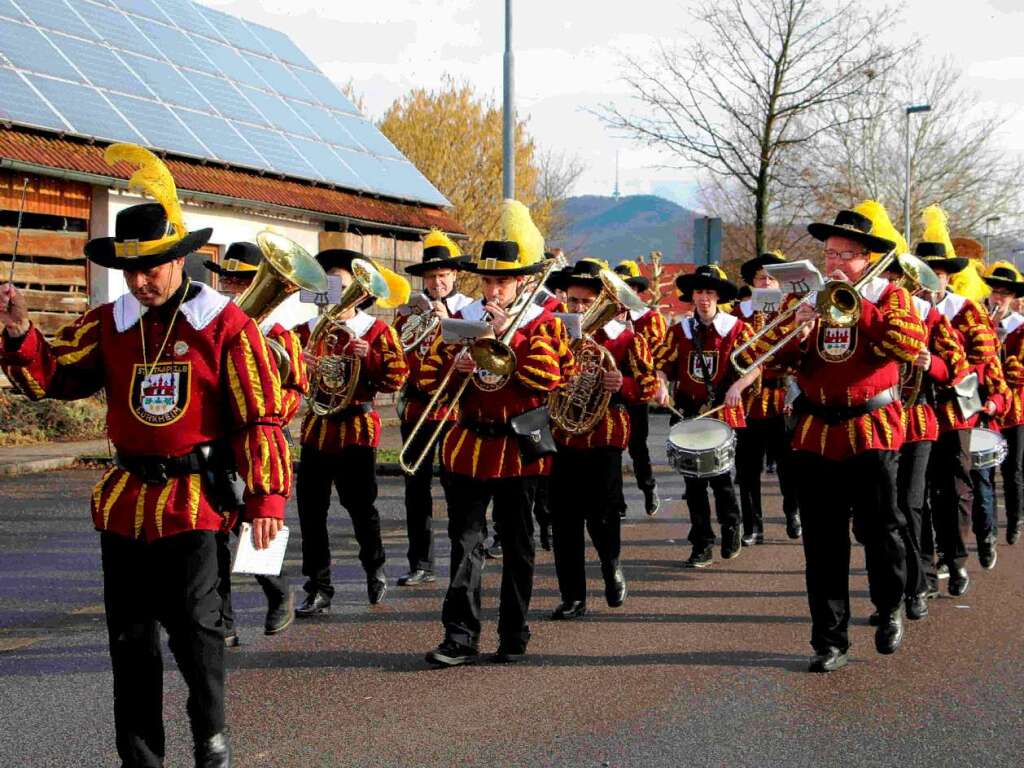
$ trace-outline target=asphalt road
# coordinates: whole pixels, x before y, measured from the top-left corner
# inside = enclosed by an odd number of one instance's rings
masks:
[[[996,570],[982,573],[972,557],[972,587],[965,597],[934,600],[928,620],[909,624],[905,646],[892,658],[876,655],[866,617],[871,612],[860,551],[854,553],[852,663],[831,677],[804,672],[810,652],[800,545],[786,539],[775,484],[767,487],[768,543],[700,573],[679,568],[688,551],[680,478],[664,470],[659,474],[663,496],[673,498],[653,521],[643,516],[639,494],[630,488],[631,515],[624,525],[624,560],[630,595],[619,610],[604,606],[596,563],[591,561],[591,613],[581,621],[552,624],[545,616],[558,601],[551,555],[540,551],[531,620],[534,635],[527,662],[512,667],[487,664],[441,671],[428,668],[421,656],[441,639],[442,583],[411,589],[392,588],[382,606],[368,608],[348,519],[336,506],[332,525],[338,593],[330,616],[294,626],[275,639],[262,636],[263,595],[249,577],[236,578],[235,590],[244,646],[229,652],[229,718],[238,766],[683,766],[1020,766],[1024,752],[1024,651],[1021,643],[1024,547],[1001,546]],[[4,712],[0,738],[0,766],[114,766],[111,685],[102,612],[97,536],[90,526],[86,502],[96,472],[82,469],[0,481],[0,697]],[[168,653],[165,701],[169,766],[191,765],[184,688]],[[392,578],[406,569],[400,479],[382,480],[380,505]],[[485,575],[484,651],[494,650],[499,565],[492,564]],[[299,589],[299,537],[296,523],[285,569]],[[438,547],[444,560],[448,550],[443,519],[437,519]],[[651,438],[655,460],[662,460],[663,428]]]

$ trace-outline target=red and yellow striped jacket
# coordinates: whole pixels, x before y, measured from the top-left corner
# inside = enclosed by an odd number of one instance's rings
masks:
[[[503,387],[495,392],[483,391],[470,381],[459,403],[460,419],[447,434],[441,448],[442,464],[447,471],[479,479],[489,479],[544,475],[550,473],[551,457],[524,463],[516,440],[509,431],[504,434],[484,435],[470,428],[475,423],[499,429],[513,417],[544,405],[550,392],[562,384],[563,377],[572,376],[574,364],[563,323],[550,312],[534,304],[527,312],[526,319],[512,337],[511,346],[516,356],[516,369]],[[462,347],[447,345],[438,336],[420,369],[417,387],[431,394],[435,392]],[[476,320],[481,306],[479,300],[458,315]],[[454,374],[449,382],[450,391],[454,392],[464,382],[460,374]],[[478,370],[473,376],[482,376]]]
[[[409,369],[396,331],[385,322],[359,310],[354,317],[344,323],[360,338],[369,343],[369,353],[361,361],[359,378],[349,407],[372,402],[377,393],[396,392],[406,380]],[[301,445],[311,447],[325,453],[338,453],[350,446],[378,447],[380,439],[381,419],[379,412],[372,408],[368,411],[347,416],[319,416],[309,409],[304,417],[301,433]],[[306,346],[315,321],[296,327],[297,332]]]
[[[140,306],[130,293],[90,311],[64,328],[48,343],[34,327],[16,348],[8,339],[2,358],[4,373],[30,398],[78,399],[102,390],[106,392],[108,434],[119,455],[181,457],[199,445],[226,439],[231,445],[239,474],[246,486],[243,518],[284,517],[285,501],[291,487],[291,460],[282,429],[283,400],[277,371],[265,339],[253,320],[210,287],[193,282],[176,314],[152,310],[140,315]],[[148,484],[129,472],[114,466],[103,475],[92,495],[92,517],[96,529],[128,537],[154,539],[192,530],[224,531],[230,521],[211,504],[206,485],[199,473],[176,477],[162,484]],[[143,364],[143,334],[148,365]],[[163,355],[154,360],[163,344]]]
[[[276,322],[266,333],[267,338],[277,342],[284,348],[289,360],[289,371],[287,376],[281,380],[282,400],[282,422],[286,426],[294,419],[298,412],[305,394],[308,387],[308,371],[302,343],[297,333],[286,329]]]
[[[613,337],[609,338],[608,325],[594,333],[594,340],[609,350],[619,371],[623,374],[622,388],[612,399],[603,420],[596,425],[594,429],[584,435],[570,435],[555,427],[552,432],[558,445],[578,450],[609,447],[624,450],[628,444],[630,432],[629,416],[625,406],[646,402],[653,398],[658,388],[658,379],[654,369],[653,358],[644,338],[619,324],[612,326],[612,332],[624,328]]]
[[[785,368],[774,365],[763,366],[762,374],[759,381],[744,392],[744,407],[746,419],[751,420],[765,419],[783,416],[784,412],[787,385]],[[752,300],[747,300],[737,304],[732,312],[750,327],[752,335],[759,332],[778,314],[754,310]]]
[[[922,390],[912,408],[904,411],[905,442],[935,441],[938,437],[939,425],[935,409],[925,396],[925,389],[938,390],[958,381],[970,371],[966,357],[958,336],[946,318],[928,302],[918,297],[912,299],[917,315],[924,323],[928,336],[928,346],[931,353],[930,365],[922,384]]]
[[[1024,365],[1024,322],[1009,333],[1003,342],[1003,370],[1009,393],[1009,406],[1003,413],[999,421],[999,429],[1007,429],[1024,424]]]
[[[651,308],[644,311],[629,313],[634,333],[644,338],[652,355],[656,354],[656,350],[660,349],[663,344],[668,333],[668,326],[665,318],[657,309]]]
[[[862,289],[861,314],[858,324],[850,328],[836,328],[817,323],[805,343],[795,337],[775,355],[774,362],[796,369],[798,383],[803,396],[824,407],[846,407],[860,405],[889,389],[895,389],[900,383],[900,365],[914,360],[926,342],[925,327],[914,310],[908,291],[877,277]],[[817,453],[831,460],[840,460],[871,450],[898,450],[904,441],[903,410],[898,398],[888,405],[860,416],[830,424],[815,414],[798,411],[792,448]],[[794,326],[788,323],[765,336],[757,346],[757,352],[765,351]],[[784,303],[783,311],[800,299],[790,295]]]

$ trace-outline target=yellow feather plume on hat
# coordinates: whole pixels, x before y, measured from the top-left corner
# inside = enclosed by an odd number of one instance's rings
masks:
[[[462,254],[461,250],[457,244],[443,232],[436,228],[432,228],[429,233],[425,236],[423,243],[424,248],[439,246],[446,248],[449,252],[451,258],[459,258]]]
[[[920,241],[934,243],[943,243],[946,251],[945,258],[955,258],[957,254],[950,239],[948,227],[948,220],[945,212],[938,205],[930,205],[923,210],[921,215],[924,227]]]
[[[519,256],[520,264],[524,266],[535,264],[544,258],[544,240],[543,236],[532,220],[529,209],[518,201],[511,199],[506,199],[503,204],[502,217],[502,227],[505,239],[515,241],[519,248]]]
[[[1008,261],[1000,260],[989,266],[985,271],[985,277],[992,277],[997,269],[1008,270],[1014,275],[1013,279],[1019,282],[1024,281],[1024,278],[1014,264]]]
[[[871,234],[894,242],[898,253],[906,253],[908,249],[906,241],[893,225],[885,207],[880,202],[869,199],[862,202],[854,207],[854,211],[868,218],[872,223]],[[871,260],[873,261],[885,254],[873,253]]]
[[[162,161],[150,151],[136,144],[124,143],[116,143],[108,146],[103,156],[108,165],[113,166],[120,162],[126,162],[137,167],[128,181],[129,188],[150,196],[164,208],[169,223],[174,227],[177,234],[182,238],[186,233],[175,182],[170,172]]]
[[[383,309],[394,309],[408,303],[411,293],[411,285],[405,278],[371,258],[367,258],[384,278],[389,288],[389,296],[376,300],[376,307]]]
[[[616,271],[627,274],[630,277],[640,277],[640,272],[638,264],[632,260],[623,260],[616,266]]]
[[[971,260],[964,269],[950,276],[949,287],[957,294],[978,302],[986,298],[991,292],[991,288],[984,282],[978,269],[978,262]]]

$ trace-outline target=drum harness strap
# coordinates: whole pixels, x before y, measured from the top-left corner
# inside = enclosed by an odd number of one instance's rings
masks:
[[[703,381],[707,391],[707,408],[713,407],[716,403],[718,394],[712,383],[711,376],[703,352],[703,347],[700,338],[699,332],[701,324],[694,315],[691,319],[691,332],[692,338],[697,355],[698,362],[701,369]]]

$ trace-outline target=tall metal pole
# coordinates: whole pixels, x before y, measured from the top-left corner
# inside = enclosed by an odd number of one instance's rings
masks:
[[[904,238],[909,248],[911,242],[910,209],[911,175],[912,175],[911,154],[910,119],[911,114],[931,111],[930,105],[918,105],[905,107],[905,132],[906,136],[905,153],[905,175],[904,222]]]
[[[512,0],[505,0],[505,40],[504,63],[503,104],[503,196],[507,199],[515,199],[515,191],[514,96],[514,57],[512,47]]]

